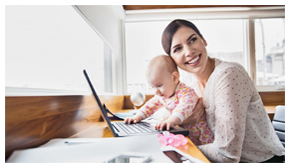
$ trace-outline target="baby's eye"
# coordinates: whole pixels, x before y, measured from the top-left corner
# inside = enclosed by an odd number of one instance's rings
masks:
[[[162,87],[162,84],[158,85],[156,86],[158,87]]]

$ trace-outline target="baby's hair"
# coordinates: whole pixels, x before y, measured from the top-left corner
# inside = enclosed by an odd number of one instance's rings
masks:
[[[169,56],[165,55],[159,55],[155,57],[149,62],[149,64],[147,70],[147,74],[148,76],[152,69],[156,70],[157,66],[159,68],[161,68],[161,70],[165,70],[171,74],[175,71],[179,73],[177,66],[173,59]]]

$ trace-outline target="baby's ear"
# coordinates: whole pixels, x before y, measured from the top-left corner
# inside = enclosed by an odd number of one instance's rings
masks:
[[[176,71],[175,71],[172,73],[172,77],[174,81],[174,83],[178,84],[179,80],[179,73]]]

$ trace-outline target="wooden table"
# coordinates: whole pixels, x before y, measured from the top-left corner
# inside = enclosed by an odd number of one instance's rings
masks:
[[[110,130],[105,122],[99,122],[94,125],[70,137],[71,138],[99,138],[104,137],[102,138],[110,137],[114,137]],[[185,153],[190,155],[207,163],[211,163],[209,161],[197,147],[187,138],[189,140],[187,146],[186,144],[187,149],[180,147],[178,149]]]
[[[114,137],[113,135],[107,126],[108,125],[104,122],[100,122],[96,123],[92,126],[70,137],[73,138],[99,138],[104,137],[102,138],[110,137]],[[197,147],[187,138],[189,140],[187,145],[187,149],[179,147],[178,149],[185,153],[189,154],[190,155],[207,163],[211,163],[209,161]],[[275,107],[277,106],[265,106],[265,108],[271,119],[272,119],[275,112]],[[126,112],[133,109],[129,109],[127,110],[123,110],[119,112]]]
[[[267,113],[271,121],[272,121],[276,110],[276,106],[264,106]]]

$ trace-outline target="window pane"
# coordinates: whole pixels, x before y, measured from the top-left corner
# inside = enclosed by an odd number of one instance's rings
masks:
[[[273,19],[255,19],[255,37],[256,59],[256,85],[280,85],[285,86],[285,68],[284,64],[285,56],[284,50],[285,51],[285,20],[282,18],[277,18]]]
[[[165,54],[162,48],[161,41],[161,36],[164,29],[169,23],[167,20],[162,22],[141,22],[127,23],[125,24],[126,30],[125,35],[126,33],[126,51],[127,85],[127,93],[129,94],[133,92],[140,91],[146,93],[153,93],[153,92],[147,83],[145,75],[146,69],[149,62],[152,58],[156,56],[161,54]]]
[[[208,46],[207,47],[208,55],[212,57],[218,58],[225,61],[237,62],[246,67],[246,57],[244,54],[244,39],[243,20],[211,20],[195,21],[191,21],[196,24],[196,25],[207,42]]]
[[[152,94],[154,90],[149,87],[146,80],[145,73],[149,60],[160,54],[164,54],[161,43],[161,38],[163,30],[170,22],[168,21],[158,22],[142,22],[126,23],[126,39],[127,83],[127,93],[129,94],[136,91],[139,91]],[[208,53],[211,57],[215,57],[227,61],[234,61],[246,66],[245,61],[244,48],[244,39],[243,20],[202,20],[195,21],[191,20],[198,28],[206,40],[208,45],[207,47]]]

